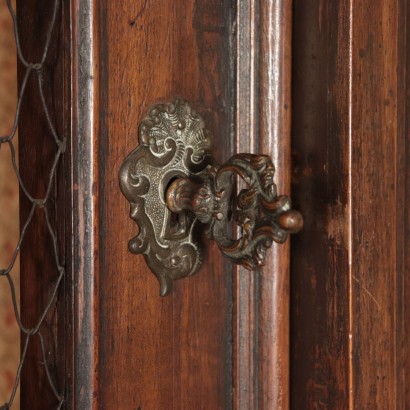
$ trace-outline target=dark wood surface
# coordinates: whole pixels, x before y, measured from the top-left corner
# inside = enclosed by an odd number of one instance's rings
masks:
[[[295,203],[306,217],[305,230],[292,241],[291,392],[292,409],[403,409],[408,408],[408,351],[409,347],[408,258],[404,259],[408,245],[408,183],[404,178],[409,167],[404,154],[408,151],[408,129],[405,114],[408,91],[406,40],[408,8],[405,1],[324,2],[323,1],[295,1],[293,53],[293,149],[295,169],[293,196]]]
[[[235,113],[235,152],[248,152],[255,153],[259,152],[259,119],[257,115],[258,106],[259,50],[260,39],[259,24],[260,18],[259,1],[249,1],[247,2],[238,2],[236,12],[236,25],[235,46],[236,50],[235,67],[236,74]],[[238,266],[234,268],[233,342],[234,351],[233,360],[233,409],[250,409],[257,408],[258,398],[258,331],[259,275],[250,274],[247,270]]]
[[[171,2],[126,0],[121,2],[106,1],[99,4],[99,58],[99,104],[100,114],[98,188],[99,193],[100,235],[99,247],[100,263],[99,294],[99,381],[98,401],[100,409],[229,409],[231,405],[232,377],[232,324],[232,269],[212,243],[204,255],[204,265],[195,276],[176,282],[170,296],[160,298],[158,282],[145,263],[143,257],[129,254],[127,243],[137,232],[137,227],[129,217],[129,204],[119,191],[118,172],[123,159],[138,143],[138,125],[152,104],[179,96],[186,97],[205,118],[216,137],[214,152],[217,160],[223,162],[232,152],[232,81],[230,39],[232,12],[229,2],[181,0]]]
[[[401,346],[401,350],[397,362],[398,363],[397,370],[399,376],[403,377],[398,390],[399,394],[403,397],[403,406],[405,409],[410,408],[410,385],[408,381],[410,377],[410,326],[408,326],[408,319],[410,315],[410,277],[409,273],[410,269],[410,252],[408,251],[410,239],[410,213],[408,204],[410,200],[410,86],[410,7],[405,2],[400,5],[399,14],[400,16],[399,23],[407,29],[401,35],[398,43],[399,55],[398,88],[402,90],[400,100],[401,107],[399,132],[403,133],[405,137],[403,146],[401,147],[404,157],[403,166],[404,170],[399,179],[404,187],[403,195],[401,198],[399,217],[403,217],[403,240],[398,248],[398,253],[402,255],[402,268],[404,274],[399,277],[399,287],[403,289],[399,309],[401,318],[398,336],[402,341]]]

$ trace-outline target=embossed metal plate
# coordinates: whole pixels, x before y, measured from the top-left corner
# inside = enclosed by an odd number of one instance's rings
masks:
[[[188,102],[177,98],[172,104],[156,104],[150,111],[149,116],[142,121],[139,131],[140,145],[125,159],[120,171],[120,183],[122,191],[131,205],[131,216],[139,226],[141,232],[128,243],[131,253],[144,254],[147,263],[160,282],[160,293],[165,296],[171,289],[173,281],[193,274],[200,267],[200,253],[198,245],[193,238],[193,229],[197,222],[208,225],[208,238],[215,240],[222,253],[233,262],[252,270],[258,269],[265,264],[266,250],[275,242],[284,243],[290,233],[297,233],[303,226],[303,217],[298,211],[291,209],[290,197],[277,194],[277,188],[273,180],[275,169],[269,156],[243,153],[235,155],[224,164],[208,166],[211,162],[210,156],[211,136],[200,116],[192,109]],[[231,236],[237,231],[239,236]]]
[[[210,160],[209,154],[212,140],[203,120],[184,99],[177,99],[172,103],[155,105],[141,124],[139,130],[139,145],[123,162],[119,176],[121,189],[131,206],[130,216],[139,225],[139,234],[129,241],[129,250],[135,254],[144,254],[145,260],[160,282],[160,294],[165,295],[171,291],[173,281],[193,274],[200,266],[200,256],[198,246],[193,240],[192,234],[196,218],[190,213],[172,214],[167,207],[165,196],[166,189],[176,178],[187,177],[202,180],[202,175]]]

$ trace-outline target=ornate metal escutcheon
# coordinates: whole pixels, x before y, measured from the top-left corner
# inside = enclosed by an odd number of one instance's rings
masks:
[[[290,197],[277,195],[276,186],[273,181],[275,169],[269,157],[265,155],[241,154],[234,155],[222,166],[214,165],[210,153],[212,137],[203,120],[185,99],[175,99],[173,103],[155,104],[139,127],[139,146],[124,160],[119,173],[121,190],[131,205],[131,217],[139,226],[139,234],[129,241],[129,250],[136,254],[144,254],[147,263],[160,282],[160,294],[164,296],[170,292],[174,280],[189,276],[197,271],[201,263],[201,251],[195,235],[196,227],[208,223],[208,236],[216,241],[223,254],[233,262],[240,264],[252,271],[264,264],[266,252],[273,242],[284,243],[289,233],[299,232],[303,225],[303,219],[300,213],[291,209]]]

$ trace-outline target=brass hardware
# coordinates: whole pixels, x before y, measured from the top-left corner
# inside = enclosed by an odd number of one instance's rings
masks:
[[[155,105],[141,124],[139,131],[140,145],[124,160],[120,172],[120,184],[122,192],[131,204],[131,217],[139,225],[140,233],[128,243],[131,253],[143,253],[147,263],[160,282],[160,295],[165,295],[170,292],[173,280],[189,276],[197,271],[201,263],[199,246],[193,239],[194,228],[201,223],[209,224],[208,236],[214,239],[225,256],[250,270],[255,270],[264,263],[267,248],[271,247],[272,241],[283,243],[289,234],[297,232],[303,227],[303,219],[300,213],[291,209],[290,197],[277,195],[276,186],[273,181],[275,169],[269,157],[265,155],[242,154],[234,155],[222,166],[211,165],[210,151],[212,138],[202,118],[193,110],[188,102],[178,98],[172,103]],[[235,176],[239,177],[238,183],[240,190],[237,196]],[[239,238],[232,235],[239,226]]]

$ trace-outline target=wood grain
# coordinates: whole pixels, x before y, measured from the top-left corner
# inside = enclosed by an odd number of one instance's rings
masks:
[[[290,190],[290,143],[291,21],[292,1],[251,1],[237,3],[236,62],[236,129],[235,140],[237,152],[265,153],[272,156],[276,169],[275,181],[281,194],[288,194]],[[272,246],[265,267],[259,272],[251,272],[238,268],[235,276],[234,333],[234,409],[286,409],[289,405],[289,244]]]
[[[259,116],[260,120],[259,143],[261,152],[269,154],[272,158],[275,166],[275,181],[280,195],[290,195],[291,163],[290,158],[291,116],[291,56],[292,34],[292,0],[261,1],[261,42],[259,96]],[[260,301],[259,306],[258,338],[259,350],[259,369],[258,373],[259,389],[258,409],[289,409],[289,320],[290,276],[289,263],[290,239],[284,245],[275,244],[268,254],[266,265],[261,271],[259,294]]]
[[[407,2],[400,2],[398,14],[400,26],[407,28],[401,31],[398,44],[399,49],[398,80],[398,89],[403,91],[400,94],[399,105],[401,108],[400,113],[398,118],[400,122],[399,131],[404,136],[404,140],[401,146],[404,171],[399,180],[399,183],[403,183],[403,195],[398,202],[398,208],[400,209],[399,218],[403,215],[403,235],[398,244],[398,253],[403,256],[400,260],[402,264],[403,274],[398,276],[398,289],[402,289],[402,296],[398,304],[398,334],[399,346],[397,358],[397,377],[399,381],[398,392],[399,396],[403,397],[402,407],[405,409],[410,408],[410,328],[408,325],[408,318],[410,318],[410,252],[408,252],[408,246],[410,239],[410,212],[408,204],[410,200],[410,32],[409,28],[410,22],[410,8]]]
[[[179,96],[189,99],[209,123],[216,137],[215,157],[221,162],[231,154],[231,130],[232,118],[231,103],[232,85],[229,47],[231,12],[228,3],[214,0],[165,2],[156,0],[138,2],[127,0],[122,2],[102,2],[99,7],[100,38],[99,70],[100,74],[99,195],[101,199],[99,207],[100,216],[99,355],[99,408],[144,409],[227,409],[231,407],[231,307],[232,301],[231,268],[212,244],[206,252],[203,267],[194,277],[176,282],[172,294],[164,298],[159,297],[158,283],[141,256],[130,255],[127,248],[128,240],[136,234],[137,228],[129,216],[129,205],[119,191],[118,170],[124,158],[138,143],[138,125],[152,104]]]
[[[259,23],[260,19],[259,1],[249,1],[247,2],[238,2],[236,12],[236,29],[235,38],[236,42],[235,69],[236,73],[235,80],[235,149],[237,153],[245,152],[259,153],[259,119],[258,114],[259,100],[258,96],[260,41]],[[250,272],[236,265],[234,269],[233,344],[234,349],[233,362],[233,408],[238,410],[243,409],[253,409],[258,407],[258,311],[259,297],[259,273]]]
[[[407,22],[404,1],[323,2],[319,1],[295,1],[294,50],[294,79],[293,144],[295,168],[294,200],[307,217],[304,232],[294,239],[292,258],[292,405],[293,409],[332,408],[405,409],[405,379],[409,369],[403,358],[408,352],[408,334],[403,328],[409,319],[408,303],[404,298],[408,293],[408,283],[405,278],[409,267],[403,261],[405,237],[404,225],[405,205],[404,201],[406,164],[404,154],[408,141],[403,124],[407,57],[403,57]]]

